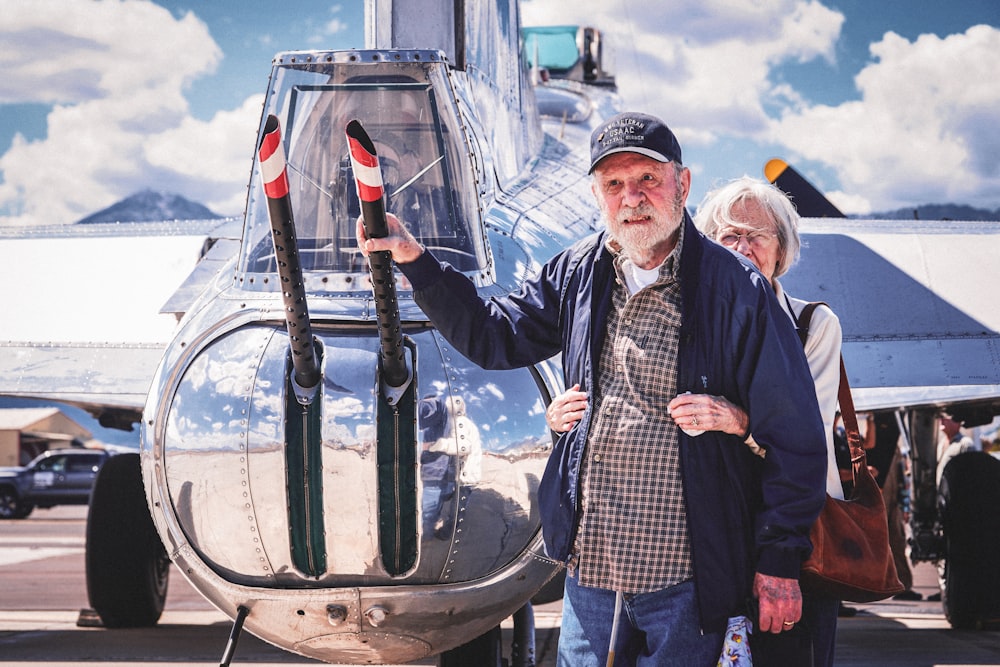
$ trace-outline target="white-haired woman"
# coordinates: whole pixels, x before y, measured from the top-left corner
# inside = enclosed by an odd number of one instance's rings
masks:
[[[778,279],[788,271],[799,258],[800,242],[798,231],[799,216],[789,198],[776,187],[764,181],[743,177],[707,194],[695,217],[695,224],[710,238],[750,259],[772,286],[781,306],[796,325],[808,301],[797,299],[786,293]],[[833,434],[838,402],[842,332],[839,320],[830,308],[824,305],[815,310],[809,324],[809,335],[803,348],[815,383],[817,396],[825,427],[828,447],[827,491],[832,497],[843,498],[843,490],[835,455]],[[708,424],[707,429],[726,425],[704,420],[699,410],[699,425]],[[671,406],[672,414],[682,417],[687,411]],[[681,400],[697,401],[698,395],[688,395]],[[728,431],[737,435],[746,431]]]

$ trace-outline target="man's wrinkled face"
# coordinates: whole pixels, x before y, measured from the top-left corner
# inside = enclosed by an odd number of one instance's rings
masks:
[[[670,163],[662,163],[638,153],[624,152],[611,155],[600,161],[594,171],[593,191],[614,239],[622,246],[623,250],[637,266],[651,268],[662,262],[673,248],[683,216],[683,210],[690,187],[690,171]]]

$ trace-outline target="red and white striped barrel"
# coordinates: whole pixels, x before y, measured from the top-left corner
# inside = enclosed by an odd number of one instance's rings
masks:
[[[363,202],[375,202],[381,200],[384,194],[384,186],[378,158],[373,143],[358,121],[351,121],[346,128],[346,132],[349,144],[349,150],[359,198]]]
[[[266,196],[277,199],[287,196],[289,192],[289,185],[286,170],[286,159],[281,139],[281,131],[276,117],[272,115],[267,120],[259,151],[259,163]]]

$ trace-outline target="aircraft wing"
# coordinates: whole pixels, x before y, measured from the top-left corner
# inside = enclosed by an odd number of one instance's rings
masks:
[[[0,395],[48,399],[83,406],[96,415],[140,414],[155,367],[180,318],[201,290],[237,251],[241,221],[223,219],[217,220],[152,223],[130,223],[7,228],[0,230],[0,266],[6,275],[0,299]]]
[[[803,220],[801,261],[781,281],[789,293],[799,298],[826,302],[840,317],[844,335],[843,355],[858,409],[931,406],[961,403],[1000,403],[1000,290],[1000,268],[995,251],[1000,245],[1000,222],[936,221],[887,221],[824,218]]]

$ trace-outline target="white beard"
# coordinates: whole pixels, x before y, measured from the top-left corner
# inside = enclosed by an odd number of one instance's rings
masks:
[[[665,257],[664,248],[671,248],[673,240],[683,220],[682,205],[675,201],[673,210],[670,215],[659,212],[646,202],[634,208],[624,208],[619,211],[617,219],[609,224],[612,235],[632,262],[640,267],[647,267],[661,263]],[[639,217],[647,217],[652,221],[639,225],[632,225],[624,221]]]

